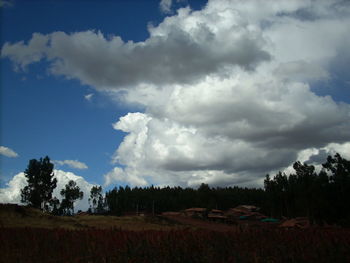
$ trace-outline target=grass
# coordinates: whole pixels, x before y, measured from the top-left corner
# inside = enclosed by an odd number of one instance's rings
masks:
[[[189,229],[183,230],[161,231],[154,230],[140,231],[133,231],[114,229],[90,229],[80,230],[29,228],[0,228],[0,263],[24,262],[29,263],[46,263],[50,262],[63,263],[78,263],[88,262],[93,263],[122,262],[165,263],[169,262],[218,263],[236,262],[249,263],[284,262],[298,263],[305,262],[325,263],[350,262],[350,236],[349,229],[324,229],[288,230],[276,228],[264,229],[257,229],[251,228],[246,230],[222,232],[205,230],[193,230]]]
[[[146,230],[167,230],[184,228],[184,226],[167,221],[161,218],[155,217],[129,216],[125,217],[96,215],[68,216],[55,216],[45,213],[44,213],[37,209],[21,206],[0,204],[0,227],[6,227],[15,228],[19,227],[44,228],[48,229],[61,228],[75,230],[86,229],[90,228],[109,229],[114,228],[118,229],[139,231]]]

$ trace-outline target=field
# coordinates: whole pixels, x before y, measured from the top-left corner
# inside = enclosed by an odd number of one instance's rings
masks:
[[[228,226],[223,224],[206,222],[202,224],[195,220],[191,220],[178,223],[174,220],[157,217],[128,217],[124,218],[89,216],[65,218],[61,217],[50,217],[38,211],[26,210],[19,216],[17,211],[2,211],[0,217],[2,225],[0,229],[0,262],[8,263],[15,262],[97,262],[198,262],[350,262],[350,230],[338,228],[283,229],[276,227],[254,227]],[[28,225],[17,225],[26,221]],[[9,217],[12,217],[12,225],[10,223]],[[49,222],[54,222],[51,226]]]
[[[92,229],[96,228],[101,229],[109,229],[113,228],[138,231],[145,230],[168,230],[185,227],[183,225],[177,224],[168,219],[156,217],[126,216],[121,217],[113,216],[95,216],[91,215],[75,216],[54,216],[40,211],[36,209],[14,205],[6,205],[0,204],[0,227],[21,228],[37,228],[54,229],[59,228],[71,230],[77,230]]]

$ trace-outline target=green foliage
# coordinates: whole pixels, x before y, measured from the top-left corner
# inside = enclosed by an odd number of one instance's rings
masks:
[[[27,168],[24,172],[25,176],[27,179],[28,185],[21,190],[21,202],[26,203],[36,208],[48,210],[49,208],[49,204],[52,198],[52,192],[56,187],[57,183],[57,179],[53,177],[53,169],[54,165],[50,161],[49,157],[47,156],[43,159],[38,160],[34,159],[30,160]]]
[[[83,199],[83,193],[73,180],[71,180],[65,185],[65,189],[60,190],[60,194],[64,197],[61,203],[61,207],[60,207],[63,212],[63,214],[69,215],[74,214],[74,202],[79,199]]]
[[[89,200],[90,208],[91,212],[96,213],[103,213],[104,211],[104,199],[102,195],[102,187],[100,186],[93,186],[90,191],[90,196]]]
[[[54,215],[60,215],[61,213],[60,207],[60,203],[59,199],[58,199],[55,197],[50,200],[51,213]]]
[[[175,187],[166,187],[162,188],[153,186],[142,188],[136,187],[131,189],[129,186],[116,188],[106,193],[106,202],[110,213],[116,215],[121,215],[127,212],[131,212],[136,213],[137,211],[145,213],[152,213],[154,208],[154,213],[159,213],[167,211],[177,211],[192,207],[201,207],[210,209],[215,208],[224,210],[243,204],[254,204],[259,206],[263,205],[265,193],[263,189],[232,187],[218,188],[211,188],[206,184],[202,184],[198,189]]]
[[[350,226],[350,161],[343,158],[337,153],[334,157],[328,156],[326,163],[323,164],[323,169],[317,174],[314,166],[297,162],[293,166],[295,173],[288,176],[280,172],[271,180],[267,174],[264,184],[266,195],[266,209],[272,216],[277,217],[288,216],[286,217],[308,216],[311,221],[318,224],[329,223],[334,223]]]

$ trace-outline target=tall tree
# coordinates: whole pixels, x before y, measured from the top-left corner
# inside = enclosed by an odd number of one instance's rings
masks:
[[[334,157],[328,155],[327,162],[322,165],[325,170],[330,174],[330,198],[333,200],[332,209],[333,218],[342,218],[342,222],[339,222],[343,225],[350,226],[350,161],[345,159],[337,152]]]
[[[271,179],[268,175],[264,181],[266,197],[266,211],[275,216],[286,216],[290,217],[303,216],[308,216],[311,223],[323,224],[324,222],[333,224],[335,223],[344,226],[350,226],[350,161],[343,158],[337,153],[334,157],[328,156],[326,163],[322,164],[323,168],[317,173],[314,166],[299,162],[294,163],[295,174],[286,175],[280,172]]]
[[[89,200],[91,212],[95,213],[99,213],[103,212],[104,206],[104,202],[102,194],[102,187],[100,186],[93,186],[90,191],[90,196]]]
[[[74,212],[74,202],[79,199],[81,200],[83,197],[83,192],[81,191],[80,190],[79,186],[77,186],[75,181],[71,180],[65,185],[65,189],[62,189],[60,193],[63,197],[62,203],[61,204],[61,208],[64,212],[66,214],[73,214]]]
[[[50,200],[51,213],[54,215],[61,215],[60,210],[60,203],[59,199],[58,199],[55,197]]]
[[[52,193],[55,188],[57,184],[57,180],[54,176],[53,170],[54,166],[50,161],[50,159],[47,155],[44,159],[42,158],[39,160],[34,159],[30,160],[27,168],[24,172],[25,176],[27,179],[28,185],[21,189],[21,202],[26,203],[36,208],[43,209],[48,209],[48,205],[52,198]]]

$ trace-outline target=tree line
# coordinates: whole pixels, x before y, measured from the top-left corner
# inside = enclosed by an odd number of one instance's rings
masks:
[[[268,174],[264,182],[265,196],[265,208],[272,216],[279,217],[285,216],[288,217],[307,216],[311,222],[321,224],[325,222],[330,224],[337,223],[337,224],[350,226],[350,161],[343,158],[338,153],[333,156],[328,156],[326,162],[322,164],[322,169],[317,173],[313,165],[303,164],[299,162],[295,162],[293,166],[295,173],[288,175],[284,173],[280,172],[271,179]]]
[[[326,223],[331,224],[350,225],[350,162],[337,153],[333,157],[329,156],[319,172],[316,172],[315,166],[298,161],[293,164],[295,172],[289,175],[279,172],[274,176],[266,175],[264,182],[264,188],[220,187],[212,188],[203,183],[198,189],[175,187],[168,187],[162,188],[153,186],[144,188],[117,187],[106,193],[105,200],[110,214],[119,215],[131,211],[151,213],[158,213],[166,211],[177,211],[192,207],[201,207],[209,209],[215,208],[225,210],[243,204],[261,207],[261,212],[271,217],[280,218],[284,217],[291,218],[305,216],[313,223],[321,224]]]
[[[105,200],[110,214],[117,215],[122,215],[126,212],[155,213],[159,213],[167,211],[177,211],[192,207],[201,207],[211,209],[220,209],[225,210],[240,204],[250,204],[263,205],[264,190],[255,188],[228,187],[222,188],[210,188],[209,185],[202,183],[198,189],[175,187],[165,187],[161,188],[152,186],[143,188],[138,187],[130,188],[129,186],[121,187],[123,186],[115,187],[113,190],[106,192]]]
[[[243,204],[261,207],[261,211],[267,215],[278,218],[287,217],[307,216],[313,222],[321,224],[325,222],[349,225],[350,221],[350,161],[343,158],[338,153],[333,156],[329,156],[319,172],[311,165],[297,161],[293,166],[295,173],[288,175],[279,171],[275,176],[266,175],[264,182],[264,188],[228,187],[212,187],[202,183],[198,189],[175,187],[138,187],[120,186],[106,192],[104,197],[101,185],[91,187],[89,201],[90,205],[89,212],[116,215],[122,215],[130,213],[150,213],[154,214],[169,211],[177,211],[192,207],[203,207],[209,209],[218,209],[225,210]],[[70,181],[61,191],[62,201],[52,197],[52,192],[58,182],[53,176],[53,165],[48,157],[38,160],[31,160],[25,172],[28,184],[22,191],[22,201],[36,207],[50,212],[57,215],[68,215],[74,213],[74,201],[83,198],[83,194],[74,181]]]

